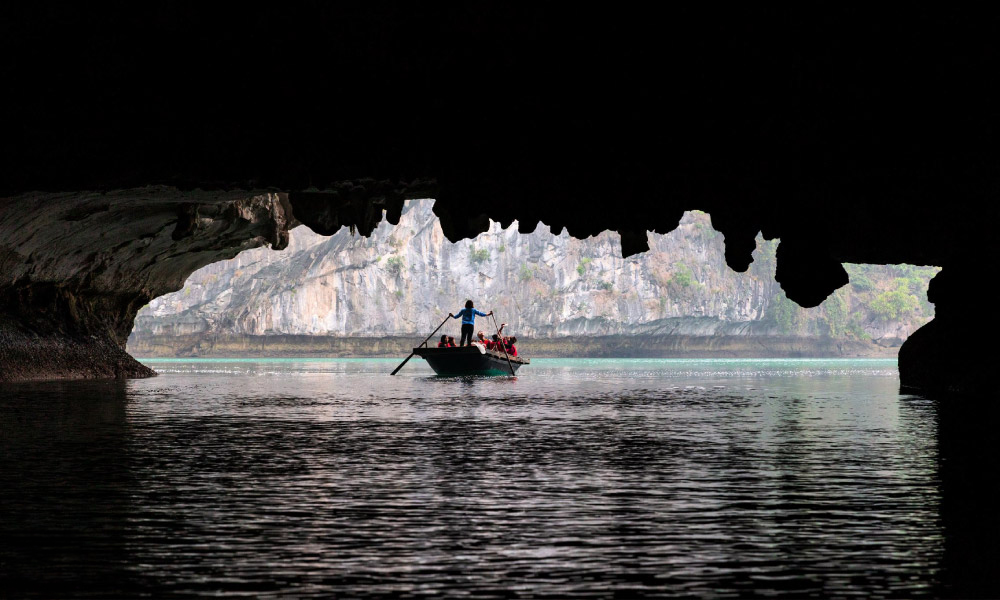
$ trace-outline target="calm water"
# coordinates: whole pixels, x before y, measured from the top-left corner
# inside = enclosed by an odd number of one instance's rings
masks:
[[[976,566],[996,559],[982,530],[996,525],[968,483],[950,484],[941,452],[952,452],[957,465],[970,454],[961,431],[942,443],[940,402],[899,393],[894,360],[536,360],[513,379],[441,379],[416,358],[396,377],[388,377],[395,360],[148,360],[161,377],[127,382],[22,384],[1,386],[0,563],[4,595],[72,596],[205,595],[320,597],[374,595],[530,596],[813,595],[909,596],[975,593],[992,589]]]

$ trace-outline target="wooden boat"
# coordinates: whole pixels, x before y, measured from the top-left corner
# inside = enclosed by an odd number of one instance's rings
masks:
[[[515,373],[522,366],[530,363],[529,359],[511,356],[509,366],[504,353],[485,349],[482,345],[474,344],[469,346],[455,348],[417,347],[413,349],[413,354],[425,359],[431,367],[438,375],[455,376],[482,375],[510,375],[512,367]]]

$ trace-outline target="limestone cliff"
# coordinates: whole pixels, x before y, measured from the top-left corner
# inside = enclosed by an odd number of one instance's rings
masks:
[[[848,265],[852,282],[815,309],[801,309],[787,299],[774,279],[776,241],[759,240],[754,262],[746,273],[736,273],[726,266],[724,241],[704,212],[687,213],[676,230],[668,235],[649,234],[650,251],[623,259],[619,235],[608,232],[581,241],[541,225],[532,233],[518,233],[516,222],[505,228],[495,222],[476,239],[449,243],[433,210],[434,200],[413,200],[405,204],[397,226],[382,222],[368,239],[345,229],[327,238],[300,227],[292,231],[286,251],[248,250],[230,260],[209,265],[192,274],[181,291],[157,298],[139,312],[130,342],[132,351],[150,350],[150,338],[213,336],[308,336],[369,337],[426,335],[470,297],[484,310],[492,309],[519,338],[554,338],[570,336],[709,336],[818,337],[895,347],[934,313],[922,294],[934,269]],[[456,335],[457,320],[443,330]]]

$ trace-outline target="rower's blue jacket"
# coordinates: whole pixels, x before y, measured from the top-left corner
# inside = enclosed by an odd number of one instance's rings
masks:
[[[451,317],[456,318],[462,317],[462,325],[469,324],[474,325],[476,316],[487,316],[487,314],[474,308],[463,308]]]

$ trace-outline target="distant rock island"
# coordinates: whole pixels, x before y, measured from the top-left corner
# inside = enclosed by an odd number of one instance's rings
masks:
[[[194,272],[180,291],[157,298],[139,312],[127,349],[136,356],[392,356],[405,352],[471,297],[482,310],[494,310],[520,340],[521,351],[530,356],[705,356],[894,356],[905,337],[932,318],[934,307],[925,300],[928,281],[939,269],[906,265],[846,265],[851,281],[815,309],[803,309],[787,299],[774,278],[776,241],[759,239],[749,271],[737,274],[725,264],[723,236],[712,228],[709,214],[689,211],[675,231],[665,235],[649,234],[650,251],[623,260],[619,235],[607,232],[581,241],[541,225],[530,234],[517,233],[517,222],[506,228],[497,223],[474,240],[450,243],[444,236],[430,200],[408,201],[397,227],[382,222],[369,239],[344,229],[327,238],[302,227],[293,230],[287,250],[255,249]],[[458,336],[457,320],[441,331]],[[481,319],[478,326],[485,330],[493,325]]]

